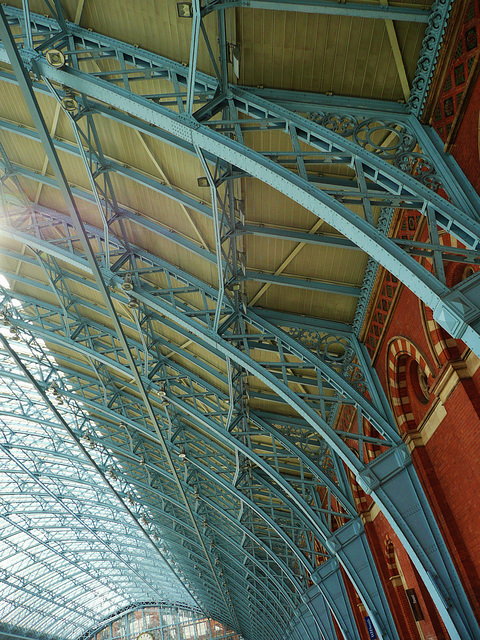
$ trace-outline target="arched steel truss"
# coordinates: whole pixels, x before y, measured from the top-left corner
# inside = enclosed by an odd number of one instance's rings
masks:
[[[159,558],[152,568],[151,545],[147,538],[138,535],[138,528],[96,473],[29,381],[7,351],[2,351],[2,407],[0,419],[2,435],[0,446],[2,469],[0,496],[1,539],[2,631],[7,624],[19,625],[62,637],[77,635],[83,628],[92,626],[104,618],[104,612],[147,592],[153,597],[161,596],[194,604],[189,594],[168,571],[168,564]],[[45,383],[49,376],[48,359],[39,360],[40,347],[35,352],[23,343],[18,350]]]
[[[118,206],[108,174],[116,170],[217,220],[217,212],[104,157],[95,130],[94,116],[108,117],[195,154],[216,167],[213,195],[238,177],[250,176],[264,181],[323,218],[346,237],[315,240],[362,248],[412,289],[433,311],[439,323],[480,353],[477,301],[478,275],[450,290],[446,286],[442,262],[452,259],[478,263],[479,229],[477,196],[425,126],[396,105],[329,103],[318,96],[313,107],[292,95],[270,92],[267,100],[258,92],[227,85],[220,69],[217,80],[162,58],[58,20],[29,16],[36,38],[34,50],[27,42],[19,55],[2,9],[0,60],[11,61],[16,77],[1,76],[21,85],[71,216],[31,205],[5,218],[1,231],[30,248],[31,253],[10,256],[41,268],[48,284],[21,276],[21,280],[39,290],[38,299],[19,295],[21,308],[11,304],[7,290],[2,303],[9,324],[35,349],[25,363],[21,356],[15,361],[61,425],[67,407],[77,426],[70,433],[85,456],[93,458],[80,439],[95,447],[97,471],[146,535],[163,539],[211,615],[245,631],[246,637],[275,638],[300,603],[300,594],[326,639],[334,636],[327,602],[346,637],[357,637],[338,565],[348,574],[375,624],[379,638],[397,637],[360,520],[355,515],[345,467],[375,500],[403,542],[430,591],[452,638],[478,638],[478,627],[407,453],[398,435],[387,402],[360,343],[348,327],[330,323],[313,331],[306,320],[284,319],[240,305],[238,297],[213,288],[113,233],[81,225],[72,195],[34,96],[33,89],[61,98],[53,82],[83,93],[80,114],[70,120],[79,146],[54,144],[83,158],[91,180],[92,193],[74,193],[104,206],[109,221],[127,219],[146,226],[147,222]],[[426,217],[430,241],[405,244],[377,228],[378,211],[397,207],[417,209]],[[173,239],[217,264],[228,285],[255,275],[236,267],[225,247],[237,234],[265,232],[234,224],[220,239],[216,257],[178,237]],[[254,392],[278,402],[279,414],[258,414],[238,408],[235,384],[246,372],[263,386]],[[176,336],[193,337],[199,347],[226,361],[235,373],[225,377],[198,357],[182,352],[190,367],[177,365],[174,355],[179,342],[162,338],[161,326]],[[246,133],[271,129],[283,135],[282,147],[274,154],[263,154],[245,144]],[[91,321],[88,299],[76,299],[69,293],[69,282],[80,278],[86,288],[102,292],[106,308],[93,310],[106,322]],[[347,182],[312,177],[306,168],[332,162],[349,165],[356,176]],[[357,433],[342,433],[332,427],[340,405],[352,404],[358,412]],[[133,322],[119,316],[116,307],[129,300],[120,287],[127,273],[135,285],[129,296],[138,302]],[[42,51],[53,45],[66,51],[68,65],[58,70],[47,64]],[[39,367],[50,367],[63,408],[48,397]],[[63,378],[35,340],[60,347]],[[459,239],[467,249],[444,247],[439,240],[438,225]],[[3,158],[5,173],[47,180]],[[149,99],[131,91],[135,78],[153,82]],[[53,240],[45,230],[52,221],[63,231],[62,241]],[[8,20],[14,28],[22,25],[22,13],[8,8]],[[121,71],[102,72],[101,60],[122,64]],[[4,339],[6,380],[13,353]],[[30,401],[28,420],[39,423],[38,407]],[[371,445],[382,454],[369,462],[364,454]],[[85,72],[84,61],[97,61],[98,72]],[[65,349],[81,356],[81,367],[66,355]],[[394,136],[394,146],[382,146],[382,135]],[[161,276],[161,286],[150,284],[148,275]],[[157,93],[159,80],[175,88]],[[96,181],[99,175],[108,176],[103,191]],[[45,82],[32,84],[26,69]],[[433,263],[432,274],[415,256]],[[20,468],[8,446],[1,450]],[[22,472],[38,485],[40,481],[26,469]],[[203,105],[192,115],[188,105]],[[14,129],[16,124],[3,122],[0,127]],[[149,224],[155,234],[166,230]],[[348,207],[361,207],[361,217]],[[56,304],[46,301],[53,291]],[[367,434],[363,419],[373,427]]]

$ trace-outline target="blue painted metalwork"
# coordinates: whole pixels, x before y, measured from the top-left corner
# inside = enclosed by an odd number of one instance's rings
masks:
[[[37,627],[53,635],[74,633],[102,617],[106,608],[118,607],[125,599],[148,591],[153,597],[160,585],[163,593],[188,601],[189,597],[180,584],[169,579],[161,562],[148,566],[147,543],[137,535],[125,510],[119,509],[114,497],[105,493],[81,452],[73,453],[64,429],[57,422],[45,423],[48,411],[40,396],[29,386],[14,360],[2,351],[2,369],[6,376],[2,382],[2,395],[9,398],[2,405],[2,438],[1,449],[3,474],[0,495],[0,516],[2,520],[2,578],[17,590],[13,603],[7,591],[2,598],[2,616],[13,621],[12,611],[16,612],[16,620],[35,629],[35,619],[42,622]],[[10,503],[9,494],[16,488],[22,492],[22,515]],[[28,580],[22,582],[18,577],[19,570],[30,567]],[[129,549],[128,559],[119,557],[118,545]],[[48,369],[44,360],[38,367],[45,374]],[[48,451],[48,455],[40,452],[43,445]],[[61,492],[57,483],[61,477]],[[22,351],[30,350],[22,344]],[[15,569],[12,576],[9,568]]]
[[[35,245],[39,246],[38,241],[33,238],[32,237],[29,241],[25,238],[28,244],[35,246]],[[300,348],[298,344],[295,348],[295,350],[298,354]],[[273,333],[274,329],[273,325],[269,327],[267,324],[268,329],[272,331]],[[404,482],[405,480],[404,475],[403,478],[399,479],[399,482]],[[409,485],[407,484],[403,486],[402,490],[405,494],[405,487]],[[315,423],[316,428],[318,428],[318,417]],[[149,303],[151,306],[155,304],[151,299]],[[139,298],[142,299],[142,298],[142,294],[138,293]],[[197,340],[201,340],[200,335],[199,333]],[[49,248],[48,250],[51,254],[51,252],[53,248]],[[165,313],[165,309],[163,306],[162,309],[163,313]],[[49,339],[54,340],[56,339],[53,336]],[[58,253],[58,248],[53,250]],[[203,339],[205,339],[205,333],[203,333]],[[387,505],[387,509],[392,508]],[[394,526],[398,526],[398,521]],[[383,455],[383,458],[384,462],[386,461]],[[78,262],[79,258],[76,258],[77,262]],[[413,478],[412,478],[413,481],[415,485],[415,482]],[[210,346],[212,346],[212,343],[210,343]],[[146,295],[144,294],[143,294],[144,297]],[[381,633],[381,630],[378,632]],[[43,246],[46,248],[44,244]],[[178,319],[177,317],[177,321],[178,323]],[[352,392],[350,392],[351,396]],[[370,470],[371,466],[369,466]],[[409,473],[408,471],[407,469],[407,473]]]
[[[117,219],[128,220],[134,224],[147,229],[211,262],[215,263],[216,259],[215,254],[197,243],[155,222],[143,218],[134,212],[116,203],[115,214]],[[250,269],[241,278],[247,281],[268,281],[280,286],[286,286],[347,295],[358,297],[361,291],[358,287],[319,281],[269,274]],[[211,218],[211,211],[207,206],[180,192],[151,178],[108,159],[108,169],[101,173],[113,172],[123,175],[185,205]],[[284,230],[250,225],[240,229],[236,228],[236,233],[249,233],[330,246],[357,249],[356,245],[344,239],[328,235],[316,235],[291,232]],[[33,180],[57,188],[57,183],[54,179],[11,163],[11,169],[18,175],[23,175]],[[0,125],[0,129],[16,132],[31,139],[38,139],[38,135],[23,128],[4,121]],[[78,147],[65,142],[55,141],[55,148],[78,155]],[[78,198],[91,202],[96,200],[95,196],[72,186],[72,193]],[[38,205],[32,204],[33,208],[38,208]]]
[[[413,78],[411,93],[408,105],[409,110],[414,114],[419,117],[421,116],[424,104],[431,81],[448,19],[452,5],[452,0],[435,0],[432,7],[420,54],[414,79]]]
[[[0,33],[35,123],[70,214],[73,220],[84,251],[87,256],[98,287],[101,293],[109,315],[113,323],[125,357],[154,427],[166,459],[174,477],[180,494],[184,502],[210,568],[225,604],[226,610],[225,614],[226,618],[236,628],[240,627],[225,583],[225,590],[221,589],[217,574],[213,565],[202,535],[172,459],[163,435],[160,431],[150,400],[134,359],[129,349],[122,326],[115,308],[113,304],[101,270],[96,261],[90,242],[57,155],[33,91],[30,79],[19,56],[18,50],[2,9],[0,9]],[[107,235],[107,257],[108,255],[108,228],[106,225]],[[128,240],[124,248],[128,250]]]
[[[306,13],[344,16],[371,19],[387,19],[412,22],[427,22],[429,13],[423,9],[419,9],[366,4],[351,2],[346,2],[340,5],[328,1],[314,0],[281,0],[277,2],[270,0],[214,0],[205,3],[202,12],[203,16],[215,10],[225,10],[236,7],[243,7],[256,9],[290,11]]]
[[[90,446],[93,444],[103,447],[107,447],[109,452],[118,460],[118,454],[121,452],[118,446],[115,447],[109,440],[104,438],[101,439],[94,437],[93,440],[91,434],[88,439]],[[61,396],[64,402],[66,402],[70,410],[72,409],[71,402],[73,400],[74,396],[71,391],[66,391],[61,387],[57,387],[61,392]],[[77,383],[77,387],[79,392],[85,393],[86,388],[87,390],[87,397],[92,392],[87,389],[91,389],[92,381],[85,383],[86,381],[83,379],[81,384]],[[235,546],[234,541],[228,538],[229,546],[225,551],[229,556],[231,558],[232,549],[231,545]],[[120,480],[120,475],[118,469],[115,469],[115,474],[112,474],[111,468],[113,467],[109,466],[108,467],[111,476],[116,475],[116,480]],[[145,460],[147,467],[152,473],[155,467],[153,462],[147,461]],[[152,507],[149,500],[143,500],[142,503],[144,506],[148,506],[153,512],[155,516],[156,514]],[[96,414],[98,414],[98,406],[95,410],[90,400],[89,405],[90,409]],[[108,463],[107,459],[104,458],[103,469]],[[73,381],[73,371],[71,376],[67,374],[68,375],[68,379]],[[117,443],[119,437],[117,434],[114,439]],[[135,482],[136,489],[140,486],[138,482]],[[162,509],[162,511],[157,513],[161,513],[165,515],[165,509]],[[31,419],[35,416],[32,414],[28,417]],[[205,487],[205,483],[202,483],[202,487]],[[162,527],[164,530],[165,526],[163,523]],[[157,487],[154,492],[158,492]],[[137,451],[136,455],[138,456],[139,452]],[[30,359],[30,367],[32,363]],[[146,455],[145,451],[142,455]],[[72,386],[69,383],[68,387]],[[271,588],[268,592],[271,593]],[[182,564],[189,564],[185,562]],[[199,561],[198,557],[196,561]],[[242,563],[239,564],[242,566]],[[218,456],[218,452],[216,455]],[[130,482],[131,485],[131,479]],[[203,494],[203,488],[202,491]]]
[[[87,260],[76,251],[68,234],[60,244],[42,236],[41,227],[23,228],[22,217],[5,231],[33,249],[63,312],[45,316],[38,301],[31,321],[16,317],[14,334],[27,328],[59,345],[67,344],[100,364],[96,372],[101,388],[111,390],[126,416],[131,412],[135,388],[126,381],[130,370],[144,403],[134,402],[136,421],[142,416],[145,437],[134,446],[125,441],[127,455],[180,491],[170,532],[180,525],[187,532],[182,543],[209,574],[203,597],[237,628],[248,623],[248,605],[242,595],[234,606],[228,589],[234,589],[239,574],[224,549],[217,557],[224,570],[217,572],[205,543],[210,524],[201,531],[191,505],[191,486],[221,487],[228,500],[223,510],[249,507],[248,531],[266,526],[277,535],[271,555],[306,578],[315,567],[316,552],[309,531],[322,538],[321,557],[336,556],[354,582],[381,637],[395,636],[394,626],[372,565],[363,570],[358,559],[368,552],[361,523],[347,518],[333,536],[322,518],[340,514],[300,498],[293,478],[269,465],[274,449],[264,457],[252,452],[240,438],[255,435],[252,423],[265,430],[265,415],[256,419],[240,411],[238,423],[222,405],[238,406],[234,382],[245,374],[256,377],[302,417],[301,429],[307,428],[323,441],[331,459],[337,457],[335,486],[345,492],[347,484],[340,471],[342,459],[380,506],[405,545],[431,592],[452,638],[475,638],[478,631],[464,593],[456,587],[457,577],[407,453],[395,431],[387,403],[359,345],[348,331],[333,336],[300,328],[277,325],[209,287],[110,233],[107,216],[120,213],[112,188],[100,195],[91,169],[91,185],[100,210],[106,212],[104,235],[94,229],[101,250],[94,251],[79,216],[38,107],[23,63],[47,80],[73,87],[89,96],[89,107],[107,115],[99,100],[118,110],[109,115],[135,127],[161,127],[167,132],[155,134],[190,153],[200,150],[206,162],[214,162],[225,179],[247,174],[265,181],[326,220],[408,284],[434,310],[434,314],[453,335],[461,337],[479,351],[475,279],[449,292],[438,273],[434,277],[378,228],[372,213],[373,205],[417,208],[426,215],[432,242],[413,247],[419,256],[427,251],[438,266],[447,254],[434,235],[438,223],[472,249],[465,257],[475,259],[480,241],[476,194],[464,187],[459,170],[444,159],[424,129],[406,115],[368,117],[357,110],[355,115],[317,110],[308,120],[249,91],[226,86],[224,68],[216,81],[172,62],[66,24],[31,16],[31,26],[50,43],[54,37],[73,65],[56,71],[43,60],[42,43],[19,57],[3,20],[3,39],[79,234]],[[228,360],[229,397],[213,394],[198,377],[184,386],[158,347],[155,367],[147,352],[157,344],[153,323],[161,320],[180,335],[194,335],[198,345]],[[103,327],[95,337],[68,293],[68,264],[96,277],[89,285],[100,291],[120,344],[105,350],[110,334]],[[168,109],[171,104],[178,105],[178,93],[141,97],[129,89],[134,76],[168,78],[174,86],[187,86],[187,105],[211,103],[191,117]],[[112,299],[125,300],[124,294],[112,294],[106,286],[120,288],[125,273],[135,276],[131,298],[136,301],[135,327],[142,341],[133,347],[124,332],[125,320],[117,314]],[[282,131],[291,150],[265,154],[250,150],[243,144],[243,132],[263,128]],[[345,443],[346,435],[332,429],[329,420],[345,397],[356,406],[359,418],[356,446]],[[350,191],[345,184],[310,177],[307,167],[332,162],[351,166],[357,172]],[[133,71],[84,73],[78,60],[98,57],[127,61]],[[208,443],[208,466],[197,456],[207,441],[197,435],[205,428],[214,429],[220,442],[236,452],[233,456],[212,441]],[[153,436],[164,453],[163,467],[150,463],[148,438]],[[163,291],[152,287],[146,278],[153,268],[166,274],[168,285]],[[364,445],[372,442],[384,448],[382,454],[369,464],[364,458]],[[268,620],[252,629],[252,637],[276,636]],[[380,435],[368,438],[361,430],[361,415],[366,415]],[[399,141],[389,148],[381,145],[377,132],[394,135]],[[428,190],[444,181],[452,202]],[[159,413],[154,394],[163,389],[168,408]],[[181,298],[186,291],[200,293],[198,307]],[[358,218],[346,205],[362,202],[365,219]],[[318,587],[334,608],[326,575]],[[152,491],[151,481],[130,480],[137,490]],[[243,277],[225,260],[233,286]],[[243,542],[236,546],[238,564],[247,557]],[[253,501],[247,494],[254,489],[253,478],[262,488]],[[88,351],[79,341],[86,333],[94,348]],[[59,317],[66,323],[61,334],[52,330]],[[198,499],[212,506],[214,492]],[[415,175],[418,160],[429,170]],[[281,500],[289,519],[274,507]],[[235,472],[231,481],[224,478],[225,468]],[[183,474],[174,455],[186,461]],[[309,483],[303,478],[300,491],[308,492]],[[265,590],[265,607],[274,609]],[[88,441],[96,445],[99,440],[87,432]],[[216,598],[209,598],[209,587],[217,590]],[[306,143],[312,151],[301,151],[300,142]],[[222,110],[222,120],[209,119]],[[253,358],[256,349],[268,355]],[[115,391],[123,385],[131,394]],[[238,435],[232,425],[245,427]],[[373,401],[364,399],[367,387]],[[20,18],[8,10],[12,22]],[[228,93],[215,95],[219,86]],[[349,496],[342,494],[348,511]],[[412,151],[420,143],[422,153]]]
[[[67,86],[72,85],[94,98],[101,99],[146,121],[174,132],[177,139],[198,145],[206,152],[222,158],[249,173],[257,176],[312,210],[373,256],[400,279],[408,281],[410,288],[434,310],[434,316],[456,337],[460,337],[480,352],[476,327],[468,322],[475,315],[474,293],[449,292],[441,282],[390,240],[379,234],[372,224],[355,215],[345,206],[327,195],[324,191],[306,184],[306,180],[269,159],[218,133],[206,124],[195,123],[137,95],[133,99],[130,92],[98,78],[69,67],[64,70],[53,69],[39,57],[35,62],[38,72]],[[420,183],[418,177],[429,184],[438,183],[438,175],[431,171],[421,173],[415,178],[406,174],[418,157],[408,148],[400,145],[403,171],[394,167],[364,146],[374,144],[369,132],[369,122],[362,122],[359,132],[354,128],[357,143],[353,146],[342,136],[314,123],[305,124],[302,118],[233,87],[231,89],[236,108],[248,115],[246,126],[250,127],[260,120],[263,127],[268,121],[273,126],[299,135],[325,159],[331,154],[328,149],[342,150],[340,160],[349,164],[352,154],[357,158],[355,167],[361,164],[363,174],[386,188],[385,201],[389,193],[397,191],[404,196],[407,204],[410,196],[412,206],[426,212],[427,205],[436,211],[435,222],[455,235],[471,248],[477,248],[479,235],[473,195],[461,188],[453,177],[448,182],[450,195],[458,204],[449,203]],[[196,89],[204,99],[210,90],[204,79],[197,74]],[[400,136],[403,145],[415,139],[408,131]],[[167,74],[175,73],[177,83],[181,78],[171,62]],[[341,121],[334,126],[342,132],[345,123]],[[211,121],[214,127],[223,126],[222,121]],[[362,130],[368,135],[366,139],[358,138]]]
[[[169,395],[170,401],[170,405],[180,409],[182,405],[180,398],[181,398],[181,388],[176,383],[174,389],[172,386],[172,393],[174,396],[170,397],[170,392]],[[246,456],[260,468],[263,468],[268,471],[268,467],[265,467],[263,462],[256,456],[250,452],[244,446],[243,451],[245,456]],[[55,334],[48,336],[46,332],[42,332],[40,335],[49,342],[56,341]],[[305,530],[308,531],[312,530],[312,526],[315,529],[317,526],[314,521],[310,522],[311,523],[306,523]],[[196,416],[196,421],[199,423],[206,422],[206,418],[201,414]],[[183,409],[191,418],[196,414],[191,410],[188,411],[188,407],[184,406]],[[119,452],[118,447],[112,447],[109,442],[108,448],[113,451],[117,456]],[[219,459],[221,455],[221,451],[217,450],[214,456],[215,460]],[[280,486],[283,484],[283,480],[279,477],[277,477],[276,481]],[[215,429],[216,427],[215,422],[210,422],[210,428]],[[63,392],[62,394],[65,399],[69,396],[69,392]],[[305,505],[301,508],[308,513],[309,509],[308,506]],[[234,447],[241,448],[241,443],[237,441]],[[222,438],[222,430],[218,430],[218,437]],[[93,412],[97,415],[99,408],[95,407]],[[297,556],[298,559],[302,558],[302,556],[298,551]],[[317,473],[322,480],[323,477],[323,473]],[[233,443],[236,442],[230,437],[227,438]],[[193,460],[190,462],[195,466],[197,463]],[[280,498],[280,497],[277,493],[276,498],[277,502]],[[90,358],[95,358],[94,352],[92,353]],[[339,494],[337,489],[336,494],[341,498],[341,494]],[[341,514],[339,513],[334,514],[334,516],[341,516]],[[207,400],[204,400],[202,404],[205,406]],[[88,402],[89,406],[93,409],[91,402]],[[105,446],[106,442],[102,440],[102,444]],[[281,455],[279,449],[276,455]],[[320,536],[321,535],[325,535],[325,532],[322,534],[319,529]],[[311,436],[310,439],[310,447],[312,443]],[[301,519],[301,514],[299,511],[298,515]],[[272,476],[272,470],[268,473]],[[360,593],[362,591],[361,586],[359,589]],[[95,330],[95,334],[98,335],[97,330]],[[174,364],[169,366],[175,368]],[[16,321],[12,317],[12,322]],[[255,421],[255,417],[252,417],[253,421]],[[329,515],[330,527],[331,525],[330,517]],[[188,456],[188,460],[190,461],[190,456]],[[225,434],[224,440],[227,436]],[[353,580],[357,583],[357,580]],[[212,394],[211,390],[209,393]],[[84,338],[82,338],[83,343]],[[78,347],[75,348],[78,350]],[[91,383],[88,385],[91,386]],[[203,465],[200,466],[203,468]],[[16,322],[15,326],[17,326]],[[211,475],[208,477],[212,477]],[[113,341],[113,335],[112,338]]]

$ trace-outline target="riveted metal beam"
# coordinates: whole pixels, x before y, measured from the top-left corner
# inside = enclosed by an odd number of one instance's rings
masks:
[[[205,15],[213,11],[224,10],[236,7],[241,7],[255,9],[298,12],[305,13],[343,16],[370,19],[388,19],[401,21],[426,23],[430,15],[424,8],[418,9],[407,7],[397,7],[348,2],[339,5],[331,1],[311,0],[281,0],[277,3],[272,0],[216,0],[206,3],[201,11]]]

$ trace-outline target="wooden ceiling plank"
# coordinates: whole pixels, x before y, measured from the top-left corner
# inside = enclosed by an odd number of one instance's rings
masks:
[[[55,106],[55,110],[53,118],[52,126],[50,130],[50,136],[54,139],[56,132],[57,128],[60,114],[60,103],[57,102]],[[43,187],[43,183],[39,182],[37,188],[34,201],[38,205],[40,198]],[[41,171],[41,175],[45,177],[49,162],[46,154],[45,156]]]
[[[398,39],[393,21],[394,20],[386,19],[385,24],[393,54],[395,63],[398,73],[405,101],[407,102],[410,97],[410,88],[407,76],[404,62]],[[388,0],[379,0],[382,5],[388,6]]]
[[[305,241],[297,244],[293,250],[276,270],[275,275],[281,274],[300,251],[304,248],[306,244]],[[264,294],[268,290],[272,283],[265,283],[249,303],[249,306],[253,306]],[[324,224],[323,220],[319,219],[315,224],[309,231],[308,233],[313,234]]]
[[[162,178],[168,186],[173,188],[173,186],[164,172],[150,148],[142,133],[135,129],[136,134],[145,150]],[[203,248],[210,249],[208,243],[199,230],[187,208],[183,204],[179,203],[181,208],[188,220],[200,242]]]
[[[75,14],[74,21],[75,24],[79,24],[80,22],[84,7],[85,1],[86,0],[79,0],[77,5]]]

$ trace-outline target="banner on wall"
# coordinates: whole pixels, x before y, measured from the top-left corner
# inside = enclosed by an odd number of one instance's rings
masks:
[[[376,634],[374,626],[369,616],[365,616],[365,621],[370,640],[375,640],[379,637]]]

